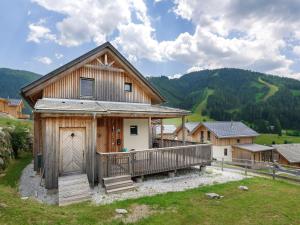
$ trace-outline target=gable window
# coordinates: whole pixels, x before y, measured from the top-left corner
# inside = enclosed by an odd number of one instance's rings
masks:
[[[138,127],[136,125],[132,125],[131,127],[130,125],[130,135],[138,135]]]
[[[209,140],[210,142],[211,136],[210,138],[211,134],[210,131],[207,131],[207,140]]]
[[[92,98],[94,97],[95,85],[95,80],[90,78],[80,78],[80,97],[87,98]]]
[[[125,83],[124,86],[124,91],[127,92],[132,92],[132,83]]]
[[[228,154],[228,149],[226,147],[224,150],[224,156],[227,156]]]

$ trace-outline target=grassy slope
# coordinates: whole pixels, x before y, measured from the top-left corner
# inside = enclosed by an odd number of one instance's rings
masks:
[[[262,144],[271,145],[274,140],[276,144],[283,144],[286,140],[289,143],[300,143],[300,137],[290,136],[285,135],[279,136],[276,134],[262,134],[255,139],[255,143],[260,144]]]
[[[129,209],[133,204],[146,204],[155,209],[157,211],[153,215],[137,222],[137,224],[170,224],[174,225],[181,224],[278,224],[300,224],[300,210],[299,206],[300,196],[300,190],[299,186],[281,181],[273,181],[268,179],[258,178],[218,185],[197,188],[183,192],[171,193],[163,194],[152,197],[146,197],[133,200],[127,200],[104,206],[95,206],[90,203],[81,203],[65,207],[49,206],[41,204],[33,200],[21,200],[15,190],[9,186],[18,177],[10,174],[16,174],[20,175],[22,169],[30,159],[23,154],[24,158],[13,163],[9,168],[7,172],[7,176],[0,178],[0,203],[6,205],[6,207],[0,207],[0,224],[122,224],[119,219],[114,218],[115,216],[114,210],[117,208],[125,208]],[[208,200],[204,194],[208,192],[215,192],[225,196],[223,200]],[[240,191],[237,187],[240,185],[246,185],[251,189],[247,192]]]
[[[4,127],[14,125],[20,124],[21,125],[30,126],[28,127],[32,126],[32,121],[30,120],[21,120],[9,118],[1,118],[0,116],[0,127]]]
[[[258,81],[267,86],[269,89],[268,94],[263,97],[263,101],[265,101],[270,97],[274,95],[279,89],[280,88],[276,86],[263,80],[260,78],[259,77]]]

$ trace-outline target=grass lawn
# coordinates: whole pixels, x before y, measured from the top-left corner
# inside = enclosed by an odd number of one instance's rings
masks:
[[[273,141],[277,144],[284,144],[285,140],[286,141],[289,143],[300,143],[300,137],[294,136],[289,136],[285,135],[279,136],[276,134],[262,134],[255,139],[255,143],[260,144],[262,144],[271,145]]]
[[[6,118],[0,117],[0,127],[5,127],[13,125],[24,125],[30,127],[32,126],[32,121],[30,120],[22,120],[10,118]]]
[[[181,224],[278,224],[300,224],[300,186],[282,181],[273,181],[268,179],[258,178],[249,179],[242,181],[197,188],[183,192],[169,193],[155,196],[117,202],[109,205],[101,206],[96,206],[89,203],[82,203],[64,207],[43,205],[33,200],[21,200],[18,195],[15,188],[11,187],[16,183],[11,181],[17,178],[16,174],[20,175],[21,169],[28,163],[29,159],[28,155],[23,155],[24,158],[13,163],[7,170],[7,176],[0,178],[0,224],[123,224],[120,218],[115,218],[115,208],[125,208],[130,210],[133,205],[147,205],[153,209],[152,214],[144,219],[139,220],[136,224],[170,224],[174,225]],[[208,192],[215,192],[225,196],[222,200],[209,200],[204,194]],[[247,192],[241,191],[237,188],[240,185],[246,185],[251,189]]]

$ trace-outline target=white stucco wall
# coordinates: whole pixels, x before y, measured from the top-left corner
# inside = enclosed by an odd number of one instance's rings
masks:
[[[148,149],[149,147],[149,134],[148,123],[148,119],[124,119],[123,125],[124,131],[124,148],[126,148],[129,150],[133,149],[137,150],[141,150]],[[130,135],[130,126],[134,126],[135,124],[138,128],[138,135]]]
[[[222,159],[223,157],[225,161],[232,161],[232,147],[230,146],[212,146],[212,152],[213,158],[214,158],[221,161]],[[227,148],[227,156],[224,156],[224,149]]]

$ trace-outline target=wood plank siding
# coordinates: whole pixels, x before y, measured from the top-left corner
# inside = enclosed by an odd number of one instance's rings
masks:
[[[143,103],[151,103],[151,98],[146,92],[132,76],[126,72],[119,71],[105,70],[96,69],[88,67],[81,67],[46,87],[43,91],[43,97],[48,98],[80,99],[80,78],[91,78],[95,80],[95,95],[93,100],[106,101],[126,102]],[[124,83],[132,83],[132,92],[126,92],[124,89]],[[92,65],[100,65],[98,61],[95,60],[90,63]]]
[[[93,117],[87,118],[73,117],[65,118],[43,118],[44,123],[43,128],[43,137],[45,145],[44,146],[44,153],[45,181],[45,186],[49,189],[58,187],[59,166],[60,154],[59,150],[60,148],[59,144],[60,142],[60,128],[84,128],[86,137],[85,140],[85,150],[86,170],[89,180],[92,183],[94,179],[93,176],[94,176],[93,163],[95,157],[95,153],[94,146],[92,138],[93,130]]]

